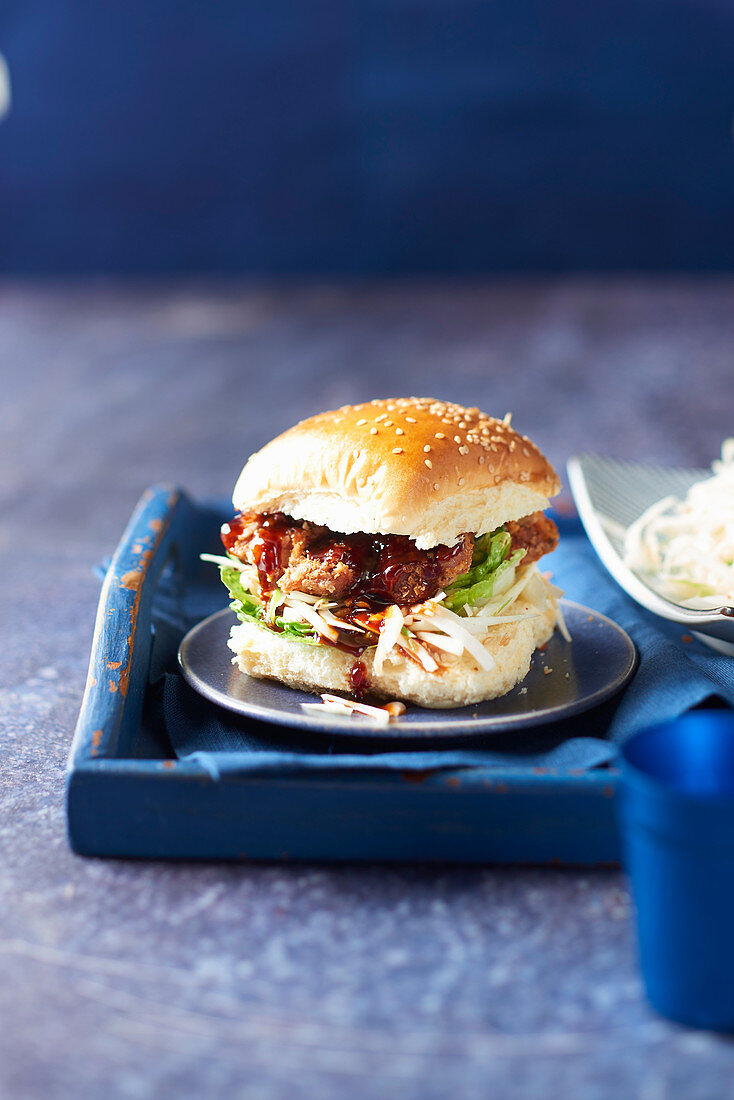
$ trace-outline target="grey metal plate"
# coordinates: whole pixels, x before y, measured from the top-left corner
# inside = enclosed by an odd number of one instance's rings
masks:
[[[316,697],[272,681],[255,679],[240,672],[231,662],[231,653],[226,644],[231,627],[237,620],[228,608],[202,621],[187,634],[179,648],[179,663],[189,684],[208,699],[226,709],[267,722],[343,735],[421,738],[484,735],[560,720],[593,707],[619,691],[631,679],[637,658],[633,642],[619,626],[606,617],[574,602],[561,602],[573,641],[567,644],[556,630],[543,652],[537,651],[526,679],[502,698],[450,710],[430,710],[410,705],[404,717],[386,727],[362,716],[344,717],[326,712],[317,715],[301,710],[301,702],[313,702]]]

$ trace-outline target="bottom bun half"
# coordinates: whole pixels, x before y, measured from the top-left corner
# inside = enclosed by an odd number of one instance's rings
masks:
[[[466,652],[451,668],[430,673],[404,656],[387,661],[378,675],[373,668],[373,649],[366,650],[360,658],[366,670],[366,693],[384,698],[404,700],[429,708],[448,708],[464,706],[504,695],[527,675],[533,651],[552,636],[555,623],[555,609],[551,605],[544,612],[522,621],[492,628],[483,643],[496,662],[492,670],[482,670]],[[246,623],[233,626],[228,644],[235,654],[233,660],[243,672],[257,678],[273,679],[292,687],[315,693],[325,691],[351,694],[349,674],[355,658],[349,654],[326,645],[311,645],[290,641],[265,629]],[[512,608],[512,613],[522,613],[527,607],[519,600]]]

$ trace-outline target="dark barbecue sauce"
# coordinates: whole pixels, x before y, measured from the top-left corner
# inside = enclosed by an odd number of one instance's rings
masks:
[[[453,547],[439,546],[427,551],[418,549],[409,537],[396,535],[378,536],[371,539],[377,558],[370,574],[363,574],[355,589],[349,594],[354,596],[361,595],[374,602],[382,602],[389,604],[395,602],[395,593],[401,590],[403,581],[414,571],[419,570],[422,584],[429,585],[433,593],[437,590],[439,580],[448,564],[463,552],[463,545],[459,543]]]

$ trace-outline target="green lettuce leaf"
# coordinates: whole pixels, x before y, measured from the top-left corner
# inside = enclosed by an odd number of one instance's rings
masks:
[[[482,536],[475,542],[472,567],[467,573],[460,576],[448,587],[444,605],[455,612],[467,605],[475,604],[479,599],[491,598],[497,580],[510,569],[515,567],[525,555],[525,550],[517,550],[508,557],[511,540],[510,534],[503,528],[490,534]]]
[[[231,606],[241,621],[252,623],[262,629],[272,631],[287,639],[313,645],[319,643],[319,637],[310,624],[287,621],[282,616],[272,615],[273,608],[265,607],[261,600],[243,587],[241,573],[238,569],[221,565],[220,575],[232,598]],[[278,598],[275,593],[270,602]]]

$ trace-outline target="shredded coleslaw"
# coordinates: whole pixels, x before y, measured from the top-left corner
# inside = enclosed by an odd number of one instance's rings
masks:
[[[650,585],[665,597],[687,608],[708,609],[734,604],[734,437],[723,442],[721,459],[712,464],[712,476],[699,481],[690,488],[684,500],[671,496],[657,502],[645,511],[626,531],[624,544],[624,561],[630,568],[643,575]]]

